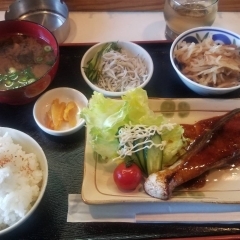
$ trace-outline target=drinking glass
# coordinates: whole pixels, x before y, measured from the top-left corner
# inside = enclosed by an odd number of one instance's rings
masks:
[[[193,28],[203,26],[211,26],[215,20],[218,8],[218,0],[165,0],[164,11],[163,9],[164,16],[166,23],[166,27],[165,34],[167,39],[174,40],[178,35],[187,30]]]

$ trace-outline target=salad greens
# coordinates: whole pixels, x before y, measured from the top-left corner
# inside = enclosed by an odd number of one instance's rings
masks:
[[[99,77],[101,73],[101,69],[99,69],[99,66],[101,62],[101,59],[104,54],[113,50],[119,52],[121,49],[117,44],[116,42],[109,42],[111,43],[106,43],[94,56],[91,60],[87,62],[87,67],[84,67],[84,71],[89,80],[94,83],[98,83]]]
[[[120,130],[124,128],[125,125],[135,126],[139,125],[140,131],[145,125],[147,130],[152,126],[156,130],[156,134],[161,134],[160,142],[156,143],[152,142],[152,144],[155,148],[160,146],[162,153],[160,168],[171,164],[176,160],[176,156],[183,147],[185,140],[183,137],[183,127],[177,124],[171,124],[162,116],[164,115],[154,113],[149,107],[148,102],[148,97],[146,91],[140,88],[128,91],[122,98],[122,100],[113,99],[104,97],[102,93],[95,92],[89,102],[89,107],[82,109],[81,117],[85,119],[88,130],[91,138],[90,142],[95,152],[108,161],[111,161],[120,157],[130,157],[136,153],[134,152],[129,152],[124,156],[119,153],[123,150],[123,146],[120,147],[120,139],[117,137]],[[144,136],[145,146],[148,149],[150,145],[148,140],[153,138]],[[126,145],[134,145],[136,138],[130,143],[126,143]],[[147,169],[142,169],[145,173]],[[147,154],[154,155],[151,153],[147,153]],[[152,172],[149,169],[147,172]],[[150,166],[152,164],[145,164]]]

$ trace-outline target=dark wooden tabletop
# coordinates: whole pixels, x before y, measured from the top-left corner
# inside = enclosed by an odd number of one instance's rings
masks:
[[[70,11],[162,11],[164,3],[165,0],[134,0],[128,1],[130,0],[65,0],[65,4],[66,3]],[[219,0],[219,11],[229,12],[236,12],[240,11],[240,0]],[[15,1],[12,0],[1,0],[0,7],[0,11],[5,11],[9,8],[7,7]],[[23,1],[25,0],[20,0]]]

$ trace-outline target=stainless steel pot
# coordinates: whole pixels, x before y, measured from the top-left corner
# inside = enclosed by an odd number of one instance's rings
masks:
[[[68,35],[70,30],[69,17],[69,13],[67,5],[63,1],[59,0],[17,0],[12,4],[10,5],[8,10],[5,13],[5,20],[15,19],[26,20],[38,23],[42,25],[52,32],[59,44],[65,41]]]

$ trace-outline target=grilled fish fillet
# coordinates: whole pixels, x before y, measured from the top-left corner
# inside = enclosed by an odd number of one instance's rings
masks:
[[[240,158],[240,109],[236,109],[215,120],[210,129],[206,129],[204,133],[196,139],[187,152],[172,166],[164,170],[149,175],[144,184],[144,188],[147,194],[153,197],[165,200],[169,199],[171,197],[172,193],[176,187],[186,182],[199,176],[210,169],[219,167],[236,160]]]

